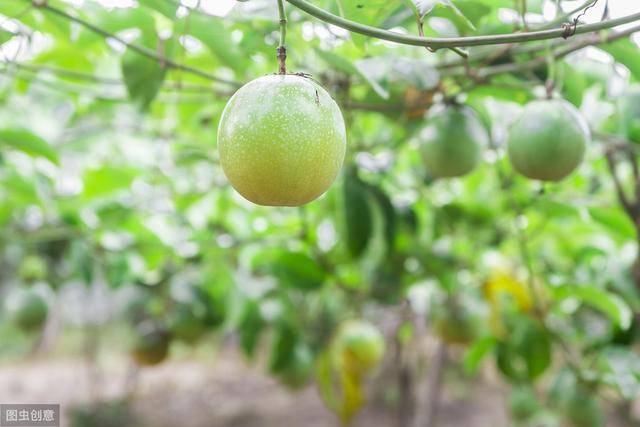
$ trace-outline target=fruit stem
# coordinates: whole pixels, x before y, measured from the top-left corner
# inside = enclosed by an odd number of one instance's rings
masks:
[[[284,0],[277,0],[278,4],[279,19],[280,29],[280,34],[279,45],[277,49],[277,55],[279,66],[279,74],[283,75],[286,74],[286,47],[285,43],[286,37],[286,30],[287,20],[284,5]]]

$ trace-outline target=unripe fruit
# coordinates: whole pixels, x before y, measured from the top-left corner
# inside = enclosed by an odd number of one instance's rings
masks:
[[[46,261],[42,258],[35,255],[31,255],[24,258],[20,264],[18,274],[22,280],[29,282],[41,280],[45,280],[47,276],[48,267]]]
[[[356,320],[345,322],[339,329],[336,338],[336,349],[347,369],[352,371],[365,372],[371,370],[379,364],[383,357],[385,350],[385,342],[383,336],[376,327],[364,321]]]
[[[640,143],[640,85],[631,85],[620,100],[619,106],[621,125],[623,131],[628,139],[633,142]]]
[[[278,206],[298,206],[314,200],[326,191],[335,179],[343,163],[346,147],[346,132],[343,117],[337,104],[325,90],[310,78],[296,75],[269,75],[254,80],[239,89],[229,101],[223,112],[218,129],[218,145],[221,165],[232,186],[245,198],[259,205]]]
[[[436,177],[453,177],[465,175],[473,170],[480,161],[482,147],[488,144],[488,133],[474,111],[466,107],[448,107],[432,111],[429,116],[427,125],[421,130],[418,137],[424,166],[430,174]]]
[[[170,340],[170,336],[166,331],[144,323],[137,331],[137,335],[133,346],[132,353],[133,358],[139,365],[146,366],[151,366],[161,363],[168,355]]]
[[[465,345],[471,343],[478,333],[478,326],[479,319],[471,313],[466,311],[466,307],[460,306],[452,306],[450,307],[444,306],[439,308],[434,312],[432,320],[434,330],[443,341],[449,344]]]
[[[586,390],[577,389],[569,396],[565,409],[565,416],[571,427],[603,427],[605,424],[605,415],[595,392],[590,392]]]
[[[534,416],[540,409],[540,405],[535,394],[531,388],[524,386],[514,388],[510,391],[507,397],[507,409],[512,419],[519,422],[523,422],[528,420]]]
[[[170,331],[174,339],[193,344],[206,332],[202,316],[197,316],[191,306],[185,305],[183,306],[179,306],[172,314],[170,320]]]
[[[44,298],[37,293],[30,289],[20,289],[8,298],[7,307],[9,317],[16,326],[27,332],[37,330],[43,326],[48,316],[48,306]]]
[[[510,128],[507,143],[508,155],[515,170],[526,177],[544,181],[559,181],[566,177],[576,169],[583,159],[590,136],[588,125],[575,107],[563,100],[539,100],[528,103],[522,114]]]

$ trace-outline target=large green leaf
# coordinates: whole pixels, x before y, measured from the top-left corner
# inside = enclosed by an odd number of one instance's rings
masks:
[[[17,150],[21,151],[33,157],[42,157],[47,159],[56,164],[58,164],[59,161],[57,152],[43,139],[29,130],[22,128],[6,128],[1,130],[0,131],[0,145]]]
[[[358,76],[368,83],[372,88],[382,99],[389,99],[389,92],[377,80],[372,73],[372,69],[366,62],[362,62],[358,65],[353,63],[345,57],[323,49],[316,48],[315,50],[318,56],[336,69],[345,73],[351,76]]]
[[[622,329],[629,329],[633,318],[633,314],[630,308],[620,296],[592,286],[580,286],[564,285],[554,289],[554,297],[559,300],[573,298],[602,312],[613,322]]]
[[[224,20],[215,16],[208,16],[194,13],[183,19],[181,26],[187,26],[189,34],[197,38],[221,61],[223,65],[232,69],[238,73],[243,75],[248,65],[248,56],[240,50],[237,44],[232,41],[231,32],[225,24]]]
[[[167,72],[167,66],[160,61],[142,55],[129,47],[122,57],[122,71],[124,82],[132,102],[135,104],[143,111],[147,110],[162,86]],[[140,41],[141,44],[155,51],[160,55],[167,58],[172,58],[174,49],[175,39],[165,40],[161,39],[155,34],[145,34]]]
[[[633,238],[635,235],[635,229],[632,222],[622,210],[618,209],[606,208],[592,207],[588,209],[590,217],[596,222],[607,228],[609,230],[625,238]]]
[[[600,48],[611,54],[616,61],[626,66],[637,81],[640,81],[640,55],[638,55],[638,47],[630,38],[626,38],[610,43],[606,43],[600,46]]]
[[[481,362],[496,345],[496,338],[489,336],[476,340],[469,348],[465,354],[463,363],[465,371],[469,374],[472,375],[476,374]]]
[[[282,283],[291,287],[306,290],[313,290],[319,288],[324,282],[326,278],[326,273],[316,261],[306,254],[301,252],[296,252],[282,251],[273,262],[271,269],[273,273]]]
[[[132,168],[119,166],[113,166],[105,165],[103,167],[86,171],[83,176],[84,190],[84,195],[88,197],[102,197],[110,195],[117,191],[124,190],[129,188],[133,180],[137,176],[138,171]]]
[[[347,244],[350,254],[354,257],[360,256],[365,250],[371,237],[373,230],[373,224],[371,208],[370,208],[366,185],[360,180],[355,169],[349,168],[345,174],[343,190],[346,239]]]

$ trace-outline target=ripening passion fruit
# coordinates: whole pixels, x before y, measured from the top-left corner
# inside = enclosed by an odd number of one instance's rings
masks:
[[[346,367],[353,371],[365,372],[370,370],[377,366],[381,361],[384,355],[385,349],[385,343],[384,338],[378,329],[370,323],[360,320],[352,320],[346,322],[340,326],[335,340],[336,349]]]
[[[165,330],[146,323],[142,323],[136,330],[136,335],[132,350],[132,356],[136,363],[142,366],[151,366],[156,365],[165,360],[168,354],[171,339],[169,333]]]
[[[326,191],[335,179],[343,163],[346,147],[346,130],[342,114],[337,104],[321,86],[311,79],[300,75],[270,75],[253,80],[238,90],[229,101],[222,114],[218,129],[217,139],[221,165],[232,186],[244,197],[253,203],[270,206],[298,206],[314,200]]]
[[[563,100],[536,100],[527,104],[522,114],[514,123],[509,131],[507,143],[508,155],[515,170],[526,177],[543,181],[560,181],[573,172],[582,163],[590,136],[589,128],[585,120],[573,105]]]
[[[469,173],[476,167],[480,160],[482,148],[487,145],[489,139],[488,134],[484,126],[473,110],[467,107],[459,106],[441,108],[437,107],[429,113],[427,124],[420,132],[418,136],[422,158],[425,167],[432,176],[444,178],[461,176]]]

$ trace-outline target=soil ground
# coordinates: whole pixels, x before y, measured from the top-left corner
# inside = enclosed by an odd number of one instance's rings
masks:
[[[341,427],[336,418],[325,408],[315,387],[310,386],[298,392],[289,391],[269,376],[258,366],[248,365],[243,357],[233,349],[219,351],[213,359],[210,352],[205,352],[207,358],[194,354],[184,354],[153,368],[146,368],[133,375],[127,360],[111,356],[100,358],[100,372],[93,369],[82,359],[49,355],[23,361],[0,364],[0,403],[59,403],[63,412],[62,427],[70,427],[69,412],[72,407],[86,407],[92,401],[117,401],[132,390],[131,385],[135,383],[135,390],[129,394],[134,421],[103,423],[86,422],[78,427]],[[489,376],[482,380],[457,382],[445,376],[446,387],[442,391],[436,427],[510,427],[504,408],[505,390],[499,381]],[[355,421],[353,427],[393,427],[397,426],[395,410],[385,403],[385,388],[377,384],[390,383],[390,378],[378,378],[368,389],[373,395]],[[606,427],[633,427],[621,422],[610,419]]]
[[[242,357],[233,351],[220,352],[213,363],[204,363],[199,360],[173,360],[152,368],[146,368],[139,373],[132,405],[136,420],[135,427],[339,427],[336,418],[324,407],[315,387],[311,386],[301,391],[294,392],[287,390],[257,367],[248,366]],[[53,359],[48,358],[0,365],[0,403],[60,403],[63,413],[76,405],[85,405],[93,398],[116,399],[123,396],[127,380],[127,368],[121,364],[103,366],[98,379],[82,359]],[[461,401],[443,393],[437,427],[507,427],[506,416],[502,408],[502,390],[478,384],[473,391],[474,399]],[[372,398],[355,422],[355,427],[390,427],[395,425],[394,411]],[[63,416],[63,427],[69,427],[68,416]]]

